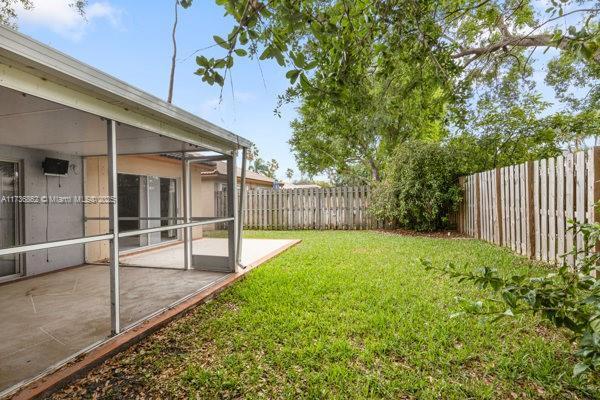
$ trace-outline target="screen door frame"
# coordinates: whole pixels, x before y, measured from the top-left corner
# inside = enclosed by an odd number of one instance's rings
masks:
[[[15,246],[21,245],[23,242],[24,233],[23,226],[24,226],[23,219],[24,214],[23,210],[23,206],[19,201],[15,201],[14,206],[14,217]],[[15,185],[15,191],[14,196],[18,197],[23,195],[23,160],[0,156],[0,162],[13,163],[15,170]],[[15,273],[10,275],[0,276],[0,282],[9,281],[22,277],[25,271],[24,258],[25,260],[24,253],[15,254]]]

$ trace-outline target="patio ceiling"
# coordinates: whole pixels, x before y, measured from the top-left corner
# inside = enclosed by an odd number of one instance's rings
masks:
[[[13,30],[0,26],[0,86],[48,100],[58,104],[88,113],[170,138],[222,153],[230,153],[241,148],[248,148],[252,143],[248,140],[239,136],[145,92]],[[123,135],[131,135],[128,139],[144,144],[147,142],[131,132],[124,131]],[[94,150],[86,150],[93,154]]]
[[[106,121],[95,115],[33,96],[2,87],[0,87],[0,143],[10,145],[84,156],[104,155],[107,151],[106,140]],[[131,154],[209,150],[201,147],[159,135],[125,124],[120,124],[117,128],[117,153],[122,154]]]

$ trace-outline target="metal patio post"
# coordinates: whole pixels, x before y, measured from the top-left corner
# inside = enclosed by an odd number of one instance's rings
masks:
[[[118,205],[117,199],[118,193],[116,130],[116,122],[113,120],[107,120],[107,127],[108,182],[109,208],[109,233],[114,236],[110,241],[110,289],[111,311],[111,334],[116,336],[120,331],[120,309],[119,266],[119,246]]]
[[[237,190],[236,157],[236,151],[233,151],[227,162],[227,196],[228,216],[234,219],[228,223],[228,246],[229,266],[231,272],[236,272],[237,267],[237,256],[236,252],[237,242],[237,222],[238,222],[236,194]]]
[[[242,239],[244,219],[244,213],[246,198],[246,168],[247,148],[243,147],[241,155],[241,166],[240,189],[238,216],[237,241],[237,247],[236,251],[237,257],[237,262],[239,265],[241,261],[242,247]]]
[[[186,157],[185,152],[182,155],[182,169],[183,205],[184,223],[189,223],[190,221],[190,183],[190,164]],[[184,266],[187,271],[191,268],[191,228],[187,227],[183,229],[184,253]]]

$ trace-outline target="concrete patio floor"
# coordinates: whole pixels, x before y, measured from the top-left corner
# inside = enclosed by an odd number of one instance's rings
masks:
[[[177,244],[171,246],[120,257],[120,262],[124,265],[130,265],[161,268],[169,268],[182,269],[184,261],[183,244]],[[290,243],[290,240],[265,239],[244,239],[242,245],[242,251],[241,264],[245,266],[257,261],[265,255],[270,253]],[[221,238],[204,238],[193,241],[192,253],[213,256],[227,256],[228,248],[228,243],[227,239]]]
[[[2,339],[0,343],[0,392],[20,382],[31,378],[92,345],[108,338],[110,330],[109,291],[109,271],[107,265],[87,265],[41,276],[0,285],[0,322]],[[168,247],[121,257],[121,326],[126,327],[170,305],[179,300],[226,278],[229,274],[191,270],[183,270],[183,244],[177,244]],[[271,255],[290,244],[290,240],[244,239],[242,254],[242,264],[247,265],[265,261]],[[193,250],[194,254],[227,255],[227,239],[202,239],[194,241]]]

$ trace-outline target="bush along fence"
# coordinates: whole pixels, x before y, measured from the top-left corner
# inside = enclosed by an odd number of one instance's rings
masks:
[[[374,219],[368,212],[370,189],[366,186],[358,187],[312,188],[290,189],[256,189],[247,191],[245,200],[244,227],[248,229],[290,230],[303,229],[322,229],[357,230],[383,227],[382,223]],[[215,192],[216,216],[225,215],[227,200],[225,192]]]
[[[514,251],[531,258],[551,263],[562,263],[563,255],[574,250],[583,251],[585,247],[583,235],[574,233],[570,227],[569,220],[585,223],[600,221],[600,215],[593,205],[600,199],[600,146],[591,149],[568,154],[554,158],[539,160],[474,174],[460,179],[460,183],[464,191],[464,198],[456,217],[458,231],[467,235],[500,245],[509,247]],[[575,265],[574,255],[569,255],[566,260],[569,265]]]

